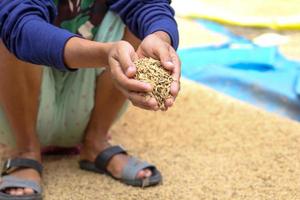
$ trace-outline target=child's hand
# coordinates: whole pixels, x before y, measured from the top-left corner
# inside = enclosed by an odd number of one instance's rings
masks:
[[[152,88],[150,84],[141,82],[131,78],[135,75],[136,70],[134,66],[133,62],[137,57],[134,49],[129,43],[124,41],[120,41],[112,44],[108,54],[108,60],[112,77],[116,85],[121,91],[134,105],[144,109],[151,110],[159,110],[156,100],[154,98],[148,99],[137,93],[146,92],[151,92]]]
[[[170,71],[174,81],[171,86],[171,90],[170,91],[173,98],[167,100],[166,103],[166,108],[171,107],[173,104],[177,96],[180,89],[181,66],[181,63],[177,54],[173,47],[169,44],[171,43],[169,35],[164,32],[160,31],[149,35],[142,42],[137,51],[138,56],[141,57],[151,57],[160,60],[162,64],[165,68],[166,69]]]

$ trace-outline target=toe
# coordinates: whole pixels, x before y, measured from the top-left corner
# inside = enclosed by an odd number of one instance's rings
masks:
[[[12,195],[16,195],[16,189],[10,189],[9,194]]]
[[[152,174],[151,170],[147,169],[145,171],[144,169],[145,175],[146,179],[147,178],[152,176]]]
[[[22,188],[18,188],[17,190],[16,188],[16,195],[19,196],[24,195],[24,190]]]
[[[137,178],[142,179],[146,178],[151,177],[152,173],[151,170],[147,169],[143,170],[139,172],[138,171]]]
[[[35,194],[34,193],[33,189],[29,188],[25,188],[24,190],[24,194],[29,195]]]
[[[144,179],[146,176],[145,171],[143,170],[139,172],[138,171],[137,178],[140,179]]]

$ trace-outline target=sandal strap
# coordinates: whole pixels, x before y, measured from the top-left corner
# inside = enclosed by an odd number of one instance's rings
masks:
[[[8,175],[1,178],[0,189],[0,191],[2,191],[8,188],[29,188],[33,189],[36,193],[40,194],[42,193],[42,189],[40,185],[37,183],[33,181],[20,178],[13,176]]]
[[[43,167],[38,161],[32,159],[22,158],[16,158],[12,159],[8,159],[4,164],[4,166],[1,175],[4,176],[9,174],[16,170],[16,169],[21,168],[30,168],[35,170],[41,175],[42,175]]]
[[[155,170],[155,166],[144,161],[139,160],[139,159],[134,157],[130,157],[127,163],[123,169],[122,174],[122,179],[131,180],[136,180],[137,175],[141,170],[148,169],[152,171],[152,173],[154,168]]]
[[[127,154],[127,153],[122,147],[118,146],[114,146],[110,147],[101,152],[97,157],[95,161],[95,166],[99,169],[104,171],[108,171],[106,169],[109,162],[112,158],[114,156],[118,154]]]

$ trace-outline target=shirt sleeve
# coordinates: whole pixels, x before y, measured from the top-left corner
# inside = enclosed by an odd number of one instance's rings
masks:
[[[31,63],[50,66],[62,70],[69,70],[64,62],[64,48],[67,41],[72,37],[76,36],[76,35],[65,30],[58,28],[51,24],[54,20],[57,13],[55,5],[52,0],[0,0],[0,37],[7,48],[11,52],[18,58]]]
[[[141,39],[144,39],[148,35],[154,32],[159,31],[163,31],[169,34],[172,42],[172,46],[177,50],[179,43],[179,36],[178,31],[177,24],[174,18],[174,11],[170,5],[171,1],[169,0],[108,0],[107,2],[110,10],[114,11],[118,14],[133,33]]]

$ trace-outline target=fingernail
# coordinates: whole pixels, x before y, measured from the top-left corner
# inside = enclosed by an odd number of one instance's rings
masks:
[[[137,68],[133,66],[130,66],[129,69],[131,70],[135,70]]]
[[[131,66],[129,68],[128,66],[127,72],[132,72],[130,73],[135,72],[135,67]]]
[[[149,84],[145,84],[144,86],[148,91],[152,91],[152,86]]]
[[[173,66],[174,65],[173,62],[169,61],[167,61],[164,63],[170,66]]]

